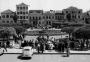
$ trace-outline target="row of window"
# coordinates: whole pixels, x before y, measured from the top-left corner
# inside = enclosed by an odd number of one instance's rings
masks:
[[[28,16],[18,16],[18,19],[28,19]]]
[[[3,19],[2,23],[13,23],[13,21],[7,21],[9,20],[5,21]]]
[[[55,16],[56,21],[57,20],[61,20],[64,19],[64,16]]]
[[[73,13],[71,14],[76,13],[81,13],[81,11],[66,11],[66,13]]]
[[[28,10],[28,7],[17,7],[17,10]]]
[[[2,15],[2,18],[13,18],[13,15]]]
[[[42,17],[29,17],[30,20],[40,20],[41,18]],[[53,17],[48,16],[50,17],[46,16],[42,18],[44,19],[54,19],[54,15]],[[62,16],[56,16],[55,19],[64,19],[64,17]]]
[[[42,18],[40,17],[29,17],[30,20],[40,20]]]
[[[29,19],[38,20],[39,20],[43,17],[29,17]],[[52,16],[44,16],[43,19],[54,19],[54,16],[50,17]]]
[[[24,12],[20,11],[21,12],[17,12],[17,15],[21,14],[26,15],[24,14],[28,14],[28,12]]]
[[[44,16],[43,19],[54,19],[54,16]]]

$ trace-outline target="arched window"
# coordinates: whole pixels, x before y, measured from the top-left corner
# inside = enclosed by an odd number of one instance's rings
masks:
[[[5,15],[3,15],[2,18],[5,18]]]
[[[22,11],[19,13],[22,14]]]
[[[9,18],[9,15],[6,15],[6,18]]]
[[[33,16],[33,21],[35,19]]]
[[[22,10],[22,7],[20,7],[20,10]]]

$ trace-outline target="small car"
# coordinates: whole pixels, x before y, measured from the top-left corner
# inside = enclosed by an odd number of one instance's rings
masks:
[[[1,48],[0,46],[0,54],[1,56],[4,52],[4,48]]]
[[[32,57],[33,53],[33,48],[29,46],[27,46],[23,48],[22,53],[22,57]]]

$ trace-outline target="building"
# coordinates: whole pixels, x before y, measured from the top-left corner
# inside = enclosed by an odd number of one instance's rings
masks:
[[[29,10],[29,20],[30,24],[34,27],[38,27],[37,26],[39,22],[39,20],[42,20],[43,14],[43,10]]]
[[[82,15],[82,19],[83,23],[88,24],[90,24],[90,11],[86,11],[88,12],[84,12]]]
[[[82,13],[82,9],[79,9],[75,7],[70,6],[72,7],[67,8],[62,10],[65,15],[65,20],[69,22],[73,22],[77,23],[81,21],[82,17],[81,18]]]
[[[24,24],[22,23],[28,23],[28,5],[27,5],[23,3],[16,5],[16,13],[18,17],[18,23]]]
[[[65,16],[63,12],[61,11],[56,11],[55,14],[55,20],[58,20],[60,22],[64,22]]]
[[[9,10],[4,10],[6,11],[1,12],[1,19],[0,23],[3,24],[14,24],[14,22],[13,17],[15,13],[13,11]]]
[[[43,19],[45,22],[44,21],[45,26],[52,26],[52,24],[55,20],[56,22],[55,17],[55,11],[51,10],[49,11],[47,11],[43,13]]]

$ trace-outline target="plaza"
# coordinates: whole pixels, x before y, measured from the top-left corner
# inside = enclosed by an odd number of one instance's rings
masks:
[[[64,57],[64,54],[52,54],[54,55],[50,54],[44,55],[40,55],[34,54],[32,58],[27,60],[28,59],[21,59],[17,58],[21,55],[19,54],[5,54],[2,56],[0,56],[0,62],[89,62],[90,61],[89,56],[90,58],[90,55],[72,55],[69,57]]]

